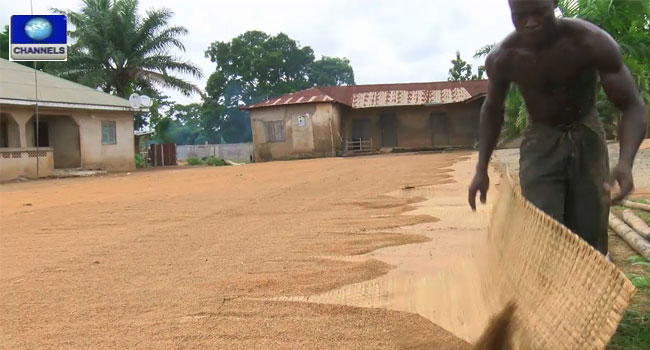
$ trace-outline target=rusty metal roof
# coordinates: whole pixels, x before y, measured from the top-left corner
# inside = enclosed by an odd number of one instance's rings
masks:
[[[444,104],[465,102],[487,93],[487,80],[476,80],[478,81],[413,83],[342,86],[316,87],[277,97],[243,108],[247,110],[284,105],[332,102],[339,103],[356,109],[393,106],[426,105]]]

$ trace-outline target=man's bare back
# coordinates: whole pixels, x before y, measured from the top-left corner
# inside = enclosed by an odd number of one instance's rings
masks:
[[[606,218],[609,207],[609,188],[617,183],[621,191],[612,199],[616,201],[628,195],[633,190],[632,167],[636,153],[645,133],[647,113],[630,72],[624,64],[618,45],[605,31],[586,21],[555,18],[556,0],[509,0],[515,30],[492,50],[486,60],[486,69],[489,79],[487,97],[482,108],[479,135],[479,158],[474,179],[470,185],[468,200],[474,210],[477,192],[484,204],[490,183],[487,173],[489,160],[498,140],[504,118],[506,96],[511,84],[516,84],[522,92],[529,113],[528,127],[521,150],[520,174],[524,196],[545,212],[564,223],[604,253],[606,252]],[[608,98],[623,114],[619,129],[620,147],[619,163],[608,177],[607,151],[604,136],[595,105],[596,87],[598,76]]]

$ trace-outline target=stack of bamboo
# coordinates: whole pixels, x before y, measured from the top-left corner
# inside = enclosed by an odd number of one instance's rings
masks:
[[[650,226],[643,220],[634,214],[634,212],[630,209],[626,209],[621,213],[620,218],[611,211],[609,215],[609,223],[611,228],[624,240],[643,257],[650,260]],[[650,212],[650,205],[628,201],[623,201],[622,204],[627,207]]]

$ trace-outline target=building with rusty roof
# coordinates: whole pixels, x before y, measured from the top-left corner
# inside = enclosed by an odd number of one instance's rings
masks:
[[[397,149],[408,150],[474,146],[477,139],[480,107],[487,93],[487,80],[477,81],[392,84],[321,87],[311,88],[264,101],[244,108],[250,112],[251,127],[253,135],[255,161],[322,156],[332,156],[344,153]]]

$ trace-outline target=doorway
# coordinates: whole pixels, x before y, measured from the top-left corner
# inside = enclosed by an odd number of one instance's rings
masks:
[[[431,135],[432,146],[449,146],[449,139],[448,120],[446,114],[441,112],[435,112],[430,115]]]
[[[53,154],[54,168],[58,169],[75,168],[81,168],[80,133],[79,126],[72,117],[64,115],[44,115],[39,118],[37,134],[35,118],[33,116],[28,125],[31,125],[27,132],[28,144],[32,147],[49,147],[53,148]]]
[[[38,142],[34,145],[37,147],[50,147],[49,126],[47,122],[39,122],[38,125],[38,129],[35,121],[32,125],[33,129],[33,133],[34,135],[38,135]]]
[[[393,114],[384,114],[380,116],[380,120],[382,139],[382,147],[391,148],[397,146],[397,125],[396,116]]]

